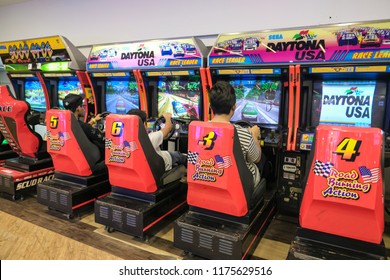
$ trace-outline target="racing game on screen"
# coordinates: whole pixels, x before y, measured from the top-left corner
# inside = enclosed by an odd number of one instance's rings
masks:
[[[38,78],[34,79],[27,79],[25,82],[25,101],[29,103],[30,105],[31,110],[33,110],[41,112],[45,112],[46,110],[46,101],[41,83],[39,82]]]
[[[60,109],[64,109],[63,102],[64,99],[66,95],[71,94],[82,94],[83,92],[82,88],[78,79],[76,78],[72,78],[74,79],[60,79],[58,83],[58,106]]]
[[[162,116],[163,112],[170,112],[173,118],[186,119],[199,119],[200,113],[200,79],[196,78],[195,79],[185,80],[176,79],[174,80],[160,79],[158,82],[158,117]]]
[[[139,109],[139,94],[137,85],[135,81],[124,80],[116,79],[106,80],[106,110],[112,113],[121,114],[126,114],[129,110],[134,109]]]
[[[281,93],[281,82],[273,80],[262,80],[241,79],[237,80],[230,80],[230,84],[234,87],[236,94],[236,109],[231,119],[232,122],[243,120],[252,123],[268,125],[277,125],[279,122],[279,116]]]

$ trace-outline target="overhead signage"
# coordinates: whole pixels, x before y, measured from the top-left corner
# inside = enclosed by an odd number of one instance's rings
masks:
[[[66,47],[67,45],[60,36],[53,36],[51,37],[47,37],[23,40],[3,42],[0,43],[0,56],[3,62],[7,66],[6,70],[11,72],[14,71],[25,71],[39,69],[46,67],[45,65],[54,62],[59,63],[52,69],[48,69],[45,71],[60,70],[68,70],[68,65],[71,59]],[[61,64],[61,62],[65,62],[65,64]]]
[[[231,34],[223,34],[219,36],[210,53],[208,61],[210,66],[221,67],[221,66],[279,64],[299,63],[300,64],[316,62],[317,63],[327,63],[364,62],[381,62],[390,60],[390,22],[382,21],[375,21],[356,24],[344,24],[310,27],[298,29],[278,30],[270,32],[262,32]]]
[[[193,37],[185,39],[167,40],[157,40],[142,42],[115,44],[95,46],[92,49],[87,61],[87,70],[93,71],[106,70],[141,69],[159,68],[202,67],[202,56]]]

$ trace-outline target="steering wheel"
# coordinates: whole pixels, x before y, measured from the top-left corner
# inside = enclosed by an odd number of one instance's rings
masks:
[[[253,126],[253,124],[247,121],[241,120],[234,122],[234,124],[238,125],[244,128],[249,128]],[[260,136],[261,134],[261,129],[260,131]],[[259,139],[260,141],[261,137],[261,135]]]
[[[111,113],[107,111],[100,113],[101,119],[96,122],[97,128],[98,131],[103,134],[105,133],[106,119],[105,121],[106,116],[110,114]]]
[[[153,129],[154,132],[157,131],[161,130],[165,125],[166,119],[162,116],[156,120],[154,124]],[[176,122],[172,119],[171,119],[173,126],[171,130],[168,134],[166,138],[166,139],[170,139],[173,135],[175,131]]]
[[[242,120],[240,120],[233,123],[237,125],[238,125],[244,128],[252,127],[254,125],[250,123],[250,122]]]

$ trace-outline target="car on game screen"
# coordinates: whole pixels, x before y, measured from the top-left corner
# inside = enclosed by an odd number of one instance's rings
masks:
[[[250,103],[246,103],[243,109],[242,110],[241,115],[242,113],[242,120],[252,121],[256,121],[257,119],[258,112],[256,107],[254,104]]]
[[[360,47],[362,48],[367,47],[380,47],[381,43],[381,40],[376,33],[368,33],[367,35],[363,37],[360,43]]]
[[[339,46],[348,45],[357,45],[358,43],[358,38],[354,32],[342,32],[337,36],[338,44]]]
[[[183,105],[181,102],[176,101],[172,101],[173,110],[175,114],[179,117],[187,117],[187,110]]]
[[[187,112],[187,115],[192,119],[198,119],[198,115],[196,109],[193,105],[187,104],[182,104],[185,108]]]
[[[168,44],[164,44],[160,46],[161,50],[161,55],[163,56],[168,55],[172,55],[173,53],[171,46]]]
[[[116,103],[116,113],[121,114],[125,114],[126,112],[126,106],[125,101],[121,98],[119,98]]]

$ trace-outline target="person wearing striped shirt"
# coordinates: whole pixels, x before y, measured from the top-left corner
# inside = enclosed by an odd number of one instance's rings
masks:
[[[235,91],[232,85],[225,81],[217,81],[209,92],[210,105],[215,117],[210,122],[217,122],[230,123],[230,120],[233,115],[236,108],[236,96]],[[260,182],[260,174],[258,166],[256,164],[263,162],[260,141],[260,129],[256,124],[249,128],[245,128],[235,124],[236,129],[247,166],[253,175],[255,186]]]

